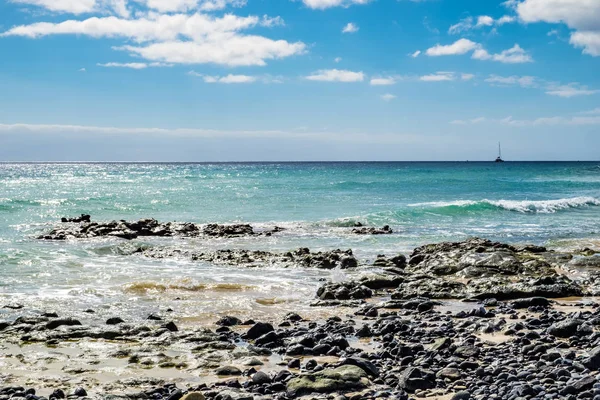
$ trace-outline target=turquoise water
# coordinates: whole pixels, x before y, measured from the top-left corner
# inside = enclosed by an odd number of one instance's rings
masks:
[[[97,220],[128,219],[151,217],[164,221],[217,222],[248,222],[259,228],[279,225],[289,229],[272,237],[206,240],[202,239],[163,239],[150,242],[197,249],[234,248],[288,250],[302,246],[317,250],[351,247],[359,258],[367,262],[379,254],[406,253],[419,244],[477,236],[509,242],[527,242],[570,248],[597,245],[600,238],[600,163],[261,163],[255,164],[0,164],[0,303],[19,303],[38,309],[57,309],[77,313],[87,308],[102,309],[106,314],[127,313],[136,316],[170,306],[180,319],[209,318],[216,313],[267,313],[306,306],[321,279],[343,279],[339,272],[279,268],[275,265],[256,269],[217,266],[176,260],[157,261],[122,255],[131,244],[113,238],[50,244],[33,239],[63,217],[87,213]],[[376,226],[389,225],[396,231],[392,236],[352,236],[348,228],[354,221]]]

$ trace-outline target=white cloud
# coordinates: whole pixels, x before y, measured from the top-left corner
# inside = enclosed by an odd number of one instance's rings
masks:
[[[596,94],[600,92],[600,90],[593,90],[588,88],[587,86],[583,86],[576,83],[570,83],[572,84],[565,85],[549,86],[546,93],[550,95],[568,98],[579,96],[586,96]]]
[[[582,112],[579,114],[588,115],[600,115],[600,107],[595,109]]]
[[[335,63],[340,63],[342,60],[342,58],[340,57],[336,57],[334,60]]]
[[[512,16],[507,15],[503,16],[496,20],[492,17],[485,15],[481,15],[483,16],[478,16],[476,22],[473,17],[467,17],[461,20],[457,24],[451,25],[448,31],[449,34],[457,34],[474,29],[478,29],[486,27],[497,26],[501,26],[506,24],[515,22],[516,18]]]
[[[393,100],[397,98],[397,96],[388,93],[380,96],[381,99],[388,102]]]
[[[506,15],[496,20],[496,24],[498,25],[502,25],[515,22],[516,21],[516,17]]]
[[[139,69],[145,69],[149,67],[171,67],[171,64],[157,63],[126,63],[111,62],[107,63],[98,63],[97,66],[109,68],[125,68],[141,70]]]
[[[45,8],[50,11],[57,12],[63,12],[75,14],[90,13],[96,10],[96,0],[10,0],[15,3],[32,5]]]
[[[573,126],[600,125],[600,117],[580,117],[576,116],[572,117],[559,116],[551,117],[543,117],[527,120],[519,120],[515,119],[511,116],[501,119],[489,119],[482,117],[466,120],[455,120],[450,122],[450,124],[459,125],[474,125],[484,123],[509,126],[514,127],[529,127],[552,126],[559,126],[563,125],[568,126]]]
[[[453,72],[436,72],[438,73],[428,75],[420,76],[419,80],[427,82],[453,81],[457,78]]]
[[[144,63],[122,63],[110,62],[112,63],[98,64],[97,63],[98,66],[110,68],[121,68],[140,69],[144,69],[148,67],[148,64]]]
[[[283,83],[285,79],[283,77],[268,75],[253,76],[249,75],[235,74],[229,74],[225,76],[216,76],[199,73],[192,70],[187,73],[188,75],[200,78],[206,83],[238,84],[244,84],[249,83],[260,82],[266,84],[270,84]]]
[[[570,43],[579,48],[583,48],[583,53],[588,54],[595,57],[600,55],[600,30],[596,31],[578,31],[571,34]]]
[[[340,142],[345,143],[350,142],[371,144],[375,143],[390,144],[423,143],[423,135],[396,133],[350,132],[336,132],[325,130],[310,130],[306,129],[296,130],[216,130],[196,128],[149,128],[145,127],[137,128],[110,127],[58,124],[29,124],[25,123],[5,124],[0,123],[0,135],[18,135],[25,133],[44,135],[63,135],[68,134],[75,135],[79,138],[83,135],[107,135],[114,136],[118,135],[125,136],[137,135],[144,139],[149,135],[167,137],[245,138],[266,138],[311,140],[323,142]],[[427,140],[432,140],[428,136]]]
[[[370,81],[370,85],[377,86],[381,86],[394,85],[396,82],[396,78],[390,77],[381,77],[377,78],[372,78]]]
[[[472,58],[480,60],[490,60],[505,63],[512,63],[510,64],[533,62],[532,57],[523,49],[517,44],[516,44],[510,49],[505,50],[498,54],[491,54],[479,44],[468,39],[462,38],[449,45],[441,45],[439,44],[426,50],[426,54],[429,56],[438,56],[461,55],[472,52]]]
[[[525,0],[513,5],[521,20],[526,23],[546,22],[547,23],[563,23],[576,31],[571,33],[570,43],[574,46],[579,48],[583,48],[583,52],[592,56],[600,56],[600,1],[594,0]]]
[[[161,13],[178,12],[184,12],[193,10],[197,11],[208,12],[223,10],[229,6],[236,7],[243,7],[248,2],[245,0],[134,0],[138,3],[142,4],[148,8]]]
[[[321,10],[333,7],[348,7],[352,5],[362,5],[367,4],[373,0],[302,0],[304,4],[308,7],[312,9],[319,9]]]
[[[506,77],[495,75],[491,75],[484,81],[493,85],[509,86],[507,85],[518,85],[522,87],[528,88],[537,87],[537,78],[532,76],[510,76]]]
[[[493,18],[489,16],[479,16],[477,20],[476,28],[477,27],[488,26],[492,26],[495,22]]]
[[[77,71],[80,72],[86,72],[86,68],[81,68]]]
[[[449,34],[458,34],[471,29],[473,28],[473,19],[472,17],[468,17],[451,26],[450,27],[448,31]]]
[[[496,75],[491,75],[484,81],[494,86],[519,86],[525,88],[534,88],[543,90],[546,94],[565,98],[569,98],[579,96],[586,96],[600,93],[600,90],[591,89],[586,86],[576,82],[565,84],[555,82],[551,82],[534,76],[509,76],[505,77]]]
[[[523,49],[516,43],[512,48],[505,50],[500,53],[496,54],[492,54],[488,53],[485,49],[479,48],[473,52],[472,58],[479,60],[490,60],[509,64],[526,63],[533,62],[533,58]]]
[[[219,17],[197,13],[192,15],[182,14],[173,14],[151,15],[137,19],[125,19],[114,17],[94,17],[83,20],[70,20],[59,23],[48,23],[44,22],[18,26],[7,31],[1,36],[22,36],[34,38],[50,35],[78,34],[99,38],[117,38],[128,39],[139,44],[114,47],[118,50],[123,50],[153,62],[185,64],[196,64],[211,63],[230,66],[266,65],[266,61],[305,53],[306,45],[301,42],[292,43],[284,40],[274,40],[260,35],[243,35],[241,31],[257,26],[270,26],[274,24],[273,19],[252,16],[240,17],[230,14]]]
[[[348,23],[347,26],[346,24],[342,30],[342,33],[354,33],[359,31],[359,27],[356,24],[352,23]]]
[[[332,69],[328,70],[320,70],[306,77],[307,80],[316,81],[339,82],[360,82],[364,81],[365,77],[363,72],[356,72],[345,70]]]
[[[426,54],[429,56],[437,56],[458,55],[462,55],[477,49],[480,45],[470,40],[462,38],[450,45],[442,45],[438,44],[431,48],[427,49]]]
[[[417,58],[421,53],[421,51],[419,50],[418,50],[413,53],[409,55],[413,58]]]
[[[203,76],[205,83],[217,83],[232,84],[247,83],[251,83],[256,82],[257,78],[253,76],[243,75],[236,75],[231,74],[222,77],[214,76]]]
[[[466,81],[472,80],[475,76],[474,74],[464,73],[462,74],[461,75],[461,80]]]

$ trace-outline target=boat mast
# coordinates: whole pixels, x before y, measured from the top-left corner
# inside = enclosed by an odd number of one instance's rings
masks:
[[[499,156],[500,160],[502,158],[501,151],[501,143],[499,142],[498,146],[499,144]]]

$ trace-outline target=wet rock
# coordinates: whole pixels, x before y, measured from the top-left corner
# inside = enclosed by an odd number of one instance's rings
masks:
[[[237,376],[242,374],[242,371],[238,368],[234,366],[224,366],[220,367],[215,370],[215,374],[218,376]]]
[[[352,229],[352,233],[360,235],[381,235],[392,234],[393,230],[387,225],[383,226],[385,227],[380,228],[368,227],[356,228]]]
[[[226,225],[213,224],[209,224],[203,228],[203,234],[208,236],[219,237],[251,236],[255,234],[252,226],[246,224]]]
[[[59,318],[57,319],[53,319],[46,323],[45,328],[51,330],[55,329],[62,326],[82,326],[81,322],[75,319],[71,318]]]
[[[301,375],[300,377],[291,379],[287,384],[287,391],[298,396],[313,393],[330,393],[338,391],[351,391],[365,388],[368,384],[367,373],[362,369],[352,365],[347,365],[332,369],[328,369],[313,373]]]
[[[430,389],[435,387],[435,374],[431,371],[415,367],[408,367],[399,377],[398,387],[410,393],[413,393],[418,390],[423,390]]]
[[[111,317],[113,318],[109,318],[106,322],[107,325],[117,325],[125,322],[124,320],[118,317]]]
[[[183,396],[181,400],[205,400],[205,397],[203,393],[199,392],[191,392]]]
[[[562,338],[568,338],[574,336],[579,335],[580,331],[580,327],[582,326],[583,322],[582,320],[574,319],[566,319],[568,320],[558,322],[554,324],[548,328],[548,333],[554,336]]]
[[[259,322],[250,328],[246,334],[246,337],[251,340],[257,339],[267,333],[274,331],[274,330],[273,326],[269,323],[265,323]]]
[[[61,222],[64,223],[76,223],[87,222],[91,222],[91,216],[89,215],[83,214],[82,213],[80,217],[71,218],[65,217],[61,218]]]
[[[242,322],[239,318],[231,316],[225,316],[221,318],[216,322],[216,325],[228,327],[234,326],[243,324],[242,323]]]

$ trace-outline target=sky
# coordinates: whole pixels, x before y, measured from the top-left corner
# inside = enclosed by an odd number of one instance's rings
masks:
[[[600,160],[600,0],[55,0],[0,0],[0,161],[191,161],[494,160],[500,141],[506,160]]]

